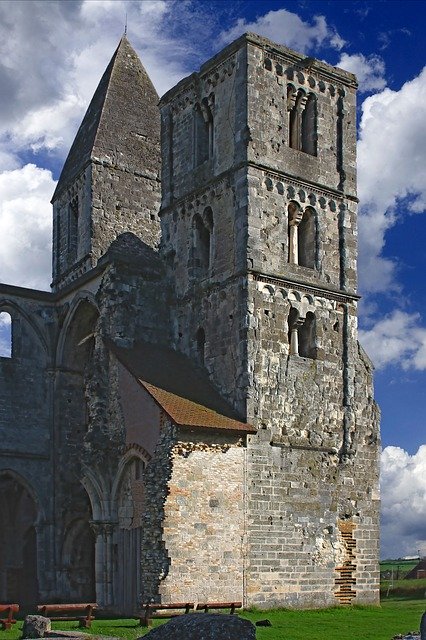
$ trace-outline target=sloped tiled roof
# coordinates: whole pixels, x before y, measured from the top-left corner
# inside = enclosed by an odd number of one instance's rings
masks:
[[[109,348],[152,397],[178,426],[196,427],[245,433],[255,433],[255,429],[243,421],[220,395],[213,386],[204,370],[196,366],[184,355],[162,346],[141,342],[131,349],[124,349],[112,343],[108,343]]]

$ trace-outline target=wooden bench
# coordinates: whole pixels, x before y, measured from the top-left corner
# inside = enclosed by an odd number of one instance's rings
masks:
[[[14,614],[19,612],[19,604],[0,604],[0,615],[4,614],[7,616],[4,618],[0,618],[0,622],[2,630],[7,630],[11,628],[11,625],[16,623],[16,619],[14,619]]]
[[[236,609],[242,609],[242,602],[223,602],[221,603],[198,603],[195,610],[203,610],[205,614],[212,610],[229,609],[229,614],[234,614]]]
[[[92,620],[95,618],[94,613],[97,608],[97,603],[65,604],[59,603],[61,604],[43,604],[37,606],[37,611],[43,616],[56,621],[65,621],[74,620],[78,621],[80,627],[90,628]]]
[[[150,626],[153,618],[170,618],[178,615],[187,614],[194,610],[195,604],[193,603],[181,603],[161,604],[149,603],[149,604],[141,604],[142,614],[138,616],[141,626]]]
[[[152,619],[165,618],[170,618],[178,615],[187,614],[198,611],[203,611],[206,613],[213,610],[228,609],[230,614],[234,614],[236,610],[242,607],[242,602],[205,602],[197,604],[190,602],[188,603],[180,603],[160,604],[150,603],[141,605],[143,613],[138,616],[140,621],[141,626],[151,626]]]

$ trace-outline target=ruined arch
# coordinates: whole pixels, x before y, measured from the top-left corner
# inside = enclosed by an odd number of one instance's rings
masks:
[[[7,313],[11,319],[11,330],[12,350],[13,356],[22,354],[21,338],[20,335],[22,332],[22,320],[27,325],[36,340],[34,344],[42,350],[48,364],[51,358],[51,352],[49,348],[47,340],[40,327],[33,317],[29,315],[23,307],[11,300],[3,299],[0,303],[0,313]]]
[[[41,517],[41,512],[35,492],[26,480],[18,474],[10,470],[2,470],[0,476],[0,601],[13,602],[19,602],[24,607],[31,607],[37,602],[39,595],[38,588],[37,533],[36,527]]]
[[[145,506],[145,496],[144,469],[148,459],[138,448],[132,447],[123,457],[120,463],[114,483],[112,495],[113,510],[117,524],[114,543],[116,561],[115,565],[114,588],[114,604],[121,613],[132,613],[137,606],[141,587],[141,561],[142,519]]]
[[[76,359],[81,360],[88,347],[87,343],[90,343],[92,347],[94,342],[86,339],[90,336],[94,337],[96,325],[99,315],[99,311],[92,293],[86,292],[80,292],[74,299],[66,317],[58,343],[57,354],[57,360],[58,364],[67,365],[72,364]],[[81,350],[75,348],[86,344],[85,348]]]

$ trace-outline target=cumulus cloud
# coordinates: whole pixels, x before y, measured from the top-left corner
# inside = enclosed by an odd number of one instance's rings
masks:
[[[0,238],[7,238],[7,242],[2,243],[2,249],[0,255],[0,282],[12,283],[19,286],[42,289],[49,289],[51,266],[51,231],[52,219],[50,199],[56,185],[50,171],[39,168],[32,164],[28,164],[22,168],[3,172],[0,176]]]
[[[386,81],[384,76],[385,70],[385,64],[382,58],[376,55],[365,56],[361,53],[350,55],[344,52],[340,58],[337,66],[356,75],[359,83],[359,90],[361,93],[365,92],[378,91],[384,89],[386,85]]]
[[[358,193],[361,203],[359,223],[360,247],[359,273],[361,290],[366,293],[385,291],[394,286],[395,266],[392,261],[382,256],[386,233],[402,215],[423,212],[426,207],[426,175],[424,168],[426,161],[426,67],[417,78],[404,84],[399,91],[386,89],[365,99],[363,103],[358,146]]]
[[[91,0],[52,1],[35,0],[31,2],[0,2],[0,90],[2,97],[0,104],[0,170],[13,168],[18,153],[30,147],[33,151],[48,150],[63,159],[71,143],[77,127],[100,78],[123,32],[127,13],[129,26],[128,35],[136,50],[140,53],[148,72],[161,95],[186,74],[185,61],[191,45],[171,36],[165,24],[175,16],[174,23],[184,20],[186,13],[184,7],[176,13],[176,0],[133,2],[122,0],[107,1]]]
[[[248,22],[244,19],[239,19],[234,26],[221,34],[219,40],[222,45],[230,42],[246,32],[254,32],[264,36],[276,42],[303,53],[315,50],[322,46],[327,46],[339,50],[346,44],[333,27],[328,25],[324,16],[318,15],[313,17],[311,24],[302,20],[298,15],[285,9],[271,11],[259,17],[254,22]]]
[[[426,555],[426,445],[422,445],[414,455],[410,455],[401,448],[390,446],[384,449],[381,456],[382,541],[382,547],[381,554],[383,558],[397,558],[406,555],[416,555],[419,549],[422,555]]]
[[[426,327],[422,326],[420,315],[416,313],[409,314],[400,310],[394,310],[391,314],[380,320],[371,328],[367,330],[360,330],[359,334],[360,340],[377,368],[382,368],[388,365],[399,365],[405,369],[426,370]]]

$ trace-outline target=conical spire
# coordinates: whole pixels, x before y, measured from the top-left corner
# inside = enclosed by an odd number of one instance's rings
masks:
[[[125,36],[123,36],[97,88],[81,124],[64,165],[52,201],[56,200],[59,194],[68,187],[91,161],[109,164],[133,171],[142,171],[148,175],[158,175],[160,166],[158,148],[160,136],[160,122],[158,106],[158,95],[138,56]]]

